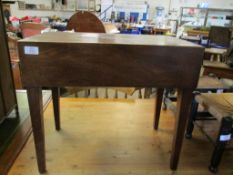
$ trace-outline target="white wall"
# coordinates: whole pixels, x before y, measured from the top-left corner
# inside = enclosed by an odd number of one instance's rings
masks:
[[[43,16],[48,17],[46,16],[51,16],[55,15],[61,17],[68,18],[74,14],[74,12],[66,11],[68,12],[62,11],[55,11],[47,10],[43,11],[35,10],[19,10],[17,1],[16,3],[11,5],[11,10],[12,16],[15,16],[20,18],[26,16]],[[51,1],[53,0],[23,0],[27,3],[36,4],[44,4],[49,7],[51,7]]]
[[[229,9],[233,9],[233,0],[124,0],[126,1],[131,1],[135,3],[136,4],[142,2],[140,3],[144,3],[146,1],[148,2],[150,6],[149,11],[149,16],[150,18],[154,18],[155,14],[155,8],[158,6],[163,6],[165,9],[165,13],[166,13],[170,10],[176,10],[180,15],[180,8],[183,7],[197,7],[198,4],[201,3],[205,2],[209,4],[209,8],[216,8]],[[115,0],[116,3],[119,3],[123,1],[123,0]],[[102,0],[102,4],[104,4],[104,3],[109,0]],[[104,10],[103,8],[102,10]]]
[[[209,3],[209,8],[218,8],[229,9],[233,9],[233,0],[119,0],[115,0],[115,2],[128,1],[130,1],[136,4],[137,3],[143,3],[146,1],[150,4],[149,17],[153,18],[155,14],[155,10],[156,6],[163,6],[165,9],[166,14],[169,10],[169,6],[171,10],[175,9],[179,11],[181,6],[192,7],[197,7],[197,3],[198,4],[202,2],[206,2]],[[10,6],[12,6],[12,15],[14,15],[18,17],[27,16],[25,15],[36,16],[50,16],[55,15],[60,16],[65,18],[69,18],[74,12],[69,12],[49,11],[39,11],[27,10],[23,11],[18,9],[18,3],[16,3]],[[43,4],[51,4],[51,0],[24,0],[24,1],[32,3]],[[111,5],[112,0],[101,0],[102,2],[102,10],[104,10],[110,3]],[[86,1],[88,0],[84,0],[82,1]]]
[[[233,9],[233,0],[171,0],[171,8],[179,9],[179,8],[183,6],[184,7],[197,7],[197,4],[204,2],[208,3],[209,4],[209,8],[216,8],[229,9]]]
[[[101,12],[102,12],[112,5],[113,4],[113,0],[101,0]],[[111,10],[108,10],[106,14],[107,17],[111,17]],[[104,13],[101,17],[101,18],[105,18],[105,14]]]
[[[136,8],[136,6],[140,6],[141,4],[141,6],[145,4],[145,1],[147,1],[150,7],[149,10],[149,18],[153,18],[155,14],[155,8],[158,6],[162,6],[164,7],[166,12],[168,12],[169,4],[170,0],[115,0],[115,4],[119,5],[120,4],[129,4],[129,8],[132,8],[133,11],[135,5]],[[113,0],[102,0],[101,2],[102,8],[101,10],[103,11],[108,7],[111,5]],[[111,15],[111,13],[107,13],[109,14],[106,16],[110,17]]]
[[[68,11],[56,11],[50,10],[44,11],[26,10],[19,10],[18,8],[18,4],[16,1],[16,3],[11,5],[11,11],[13,16],[21,17],[26,16],[52,16],[54,15],[65,18],[69,18],[76,12]],[[26,2],[26,3],[37,4],[44,4],[51,7],[51,2],[55,0],[22,0]],[[86,4],[88,0],[68,0],[68,3],[72,1],[76,1],[77,6],[79,5],[78,1],[82,3],[81,4]],[[96,4],[100,4],[100,1],[102,0],[96,0]],[[83,3],[81,2],[83,1]]]
[[[152,18],[155,16],[155,9],[157,6],[161,6],[165,8],[165,12],[166,14],[169,10],[170,0],[147,0],[147,2],[148,2],[150,6],[149,13],[149,17]]]

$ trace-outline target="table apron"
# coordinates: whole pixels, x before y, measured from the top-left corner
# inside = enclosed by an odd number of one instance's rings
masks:
[[[22,80],[24,87],[40,87],[44,86],[49,87],[76,86],[99,86],[136,87],[158,87],[195,88],[197,84],[204,51],[203,48],[193,47],[156,46],[126,45],[92,44],[80,44],[38,43],[27,43],[19,43],[19,52],[21,60]],[[37,47],[39,51],[38,55],[29,55],[24,53],[24,46],[30,46]]]

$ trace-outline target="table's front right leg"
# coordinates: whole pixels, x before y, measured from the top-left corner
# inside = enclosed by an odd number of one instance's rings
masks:
[[[28,99],[30,111],[31,120],[33,133],[36,151],[37,160],[38,168],[40,173],[44,173],[46,172],[46,168],[45,149],[45,141],[44,130],[43,111],[42,93],[42,89],[40,88],[27,88]]]
[[[177,168],[183,141],[186,123],[190,115],[192,100],[193,102],[193,90],[191,89],[178,89],[177,105],[177,109],[175,123],[175,127],[173,135],[173,143],[171,152],[170,167],[172,170],[176,170]]]

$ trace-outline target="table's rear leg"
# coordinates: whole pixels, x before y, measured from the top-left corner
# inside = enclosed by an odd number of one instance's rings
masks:
[[[198,110],[197,112],[198,108],[198,104],[195,100],[193,96],[193,101],[191,106],[190,115],[188,119],[188,121],[186,131],[185,136],[187,139],[191,139],[192,137],[192,133],[194,128],[194,124],[197,114]],[[195,97],[195,94],[194,95]]]
[[[44,128],[43,113],[42,94],[42,89],[40,88],[27,88],[28,99],[30,111],[31,120],[33,133],[36,151],[37,160],[38,168],[40,173],[44,173],[46,172],[46,168],[45,149],[45,145]]]
[[[163,93],[164,89],[162,88],[157,88],[156,96],[155,107],[154,122],[154,129],[157,130],[158,128],[160,116],[161,107],[163,98]]]
[[[192,89],[178,89],[177,108],[175,126],[175,130],[173,138],[173,142],[171,156],[170,163],[170,167],[172,170],[176,170],[177,168],[178,163],[183,141],[186,123],[188,119],[190,114],[191,106],[193,98]]]
[[[56,130],[59,131],[60,129],[60,88],[55,87],[57,88],[52,88],[52,92],[53,104],[54,113],[55,125]]]

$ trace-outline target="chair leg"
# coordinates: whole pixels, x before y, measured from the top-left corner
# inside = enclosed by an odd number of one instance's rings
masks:
[[[150,98],[150,96],[152,92],[152,88],[145,88],[144,95],[144,99],[146,99]]]
[[[78,92],[77,91],[74,93],[76,99],[77,97],[78,99]]]
[[[187,139],[191,139],[192,138],[192,134],[194,127],[194,123],[197,113],[198,107],[198,103],[194,100],[196,99],[193,99],[191,113],[190,117],[189,117],[186,131],[185,136]]]
[[[232,129],[233,121],[232,117],[224,117],[221,122],[221,124],[219,134],[216,143],[216,145],[213,152],[209,169],[212,172],[217,172],[218,168],[219,165],[225,148],[226,143],[231,139],[231,135]]]
[[[167,110],[167,106],[166,99],[168,98],[169,90],[167,89],[165,89],[164,92],[163,102],[161,103],[163,103],[162,108],[163,110]]]
[[[142,99],[142,93],[140,88],[139,90],[139,97],[138,95],[139,99]]]
[[[214,60],[214,56],[215,55],[211,54],[210,59],[211,62],[215,61]]]
[[[217,54],[217,61],[220,62],[221,62],[221,55]]]
[[[85,90],[85,98],[89,97],[88,96],[88,90]]]
[[[114,98],[117,99],[118,99],[118,90],[115,90],[115,94]]]
[[[95,88],[95,98],[98,98],[98,88]]]
[[[108,88],[105,88],[105,98],[108,99],[109,98],[108,95]]]
[[[16,105],[15,108],[15,112],[16,118],[18,118],[19,120],[20,117],[18,105]]]

